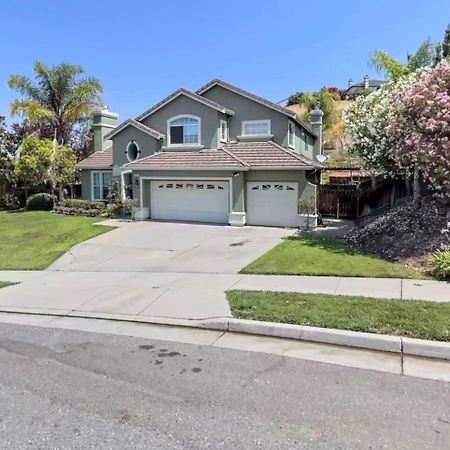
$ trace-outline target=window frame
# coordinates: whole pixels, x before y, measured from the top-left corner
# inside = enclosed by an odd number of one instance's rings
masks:
[[[140,157],[141,151],[139,145],[135,140],[131,139],[128,143],[125,151],[128,161],[131,162],[137,161]],[[137,155],[135,159],[130,159],[128,151],[131,144],[132,144],[136,145],[137,149]]]
[[[111,175],[110,184],[109,182],[109,187],[110,189],[113,179],[113,174],[112,170],[92,170],[91,173],[91,200],[94,201],[106,201],[108,196],[104,196],[104,175],[107,174]],[[99,174],[100,186],[100,197],[98,198],[95,197],[95,187],[94,182],[95,174]]]
[[[292,149],[295,149],[295,135],[296,137],[295,128],[295,124],[293,121],[289,120],[288,123],[288,147]],[[291,126],[293,129],[291,134],[290,130]],[[292,137],[292,144],[290,141]]]
[[[258,120],[248,120],[242,121],[242,125],[241,134],[243,136],[267,136],[271,135],[271,120],[269,119],[262,119]],[[268,129],[267,133],[261,133],[249,134],[245,133],[245,126],[248,124],[256,124],[258,123],[262,123],[266,124]]]
[[[228,142],[229,138],[229,134],[228,123],[226,120],[222,119],[221,118],[219,125],[219,142],[226,143]],[[225,137],[223,137],[222,132],[222,126],[225,125]]]
[[[167,121],[167,146],[177,147],[178,146],[188,147],[191,146],[197,146],[201,145],[201,118],[197,116],[189,114],[182,114],[171,117]],[[177,143],[171,144],[171,123],[177,120],[183,118],[187,118],[196,120],[198,125],[198,139],[196,143]],[[183,134],[184,135],[184,131]]]

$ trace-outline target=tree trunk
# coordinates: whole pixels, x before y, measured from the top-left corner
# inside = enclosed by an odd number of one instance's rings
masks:
[[[64,190],[62,184],[59,184],[58,187],[58,197],[60,201],[64,200]]]
[[[420,206],[420,194],[421,196],[420,189],[420,181],[419,168],[417,163],[416,162],[414,166],[413,187],[413,205],[417,210]]]

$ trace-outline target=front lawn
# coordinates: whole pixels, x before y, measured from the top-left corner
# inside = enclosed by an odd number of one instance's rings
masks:
[[[59,215],[42,211],[30,211],[28,212],[0,212],[0,270],[37,270],[44,269],[74,245],[112,229],[111,227],[93,225],[99,218],[80,217]]]
[[[0,281],[0,288],[1,288],[13,285],[14,284],[15,284],[17,283],[7,282]]]
[[[308,275],[358,277],[405,278],[420,279],[428,278],[423,274],[397,263],[390,262],[371,256],[353,252],[343,243],[339,240],[327,237],[302,237],[298,238],[289,238],[242,269],[241,273],[288,275]]]
[[[437,303],[421,301],[393,300],[377,299],[373,298],[314,294],[289,293],[254,291],[237,291],[229,291],[227,295],[233,317],[241,319],[245,319],[321,327],[383,334],[398,335],[415,338],[443,341],[450,341],[450,303]]]

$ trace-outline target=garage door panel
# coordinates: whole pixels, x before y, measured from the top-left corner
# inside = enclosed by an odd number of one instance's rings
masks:
[[[164,180],[164,181],[151,181],[151,218],[162,220],[178,220],[217,223],[228,223],[229,199],[229,193],[228,182],[206,181],[190,181]]]
[[[247,182],[247,224],[252,225],[279,226],[294,227],[298,225],[298,184],[294,182]]]

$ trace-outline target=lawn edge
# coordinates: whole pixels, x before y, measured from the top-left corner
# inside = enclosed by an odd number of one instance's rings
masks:
[[[97,313],[37,308],[0,307],[0,313],[5,313],[73,318],[96,319],[177,327],[184,327],[245,334],[279,338],[332,345],[397,354],[401,356],[415,356],[450,361],[450,342],[426,340],[405,337],[327,328],[314,327],[239,319],[227,317],[220,317],[208,319],[180,319],[165,317],[143,316],[109,313],[105,314]]]

